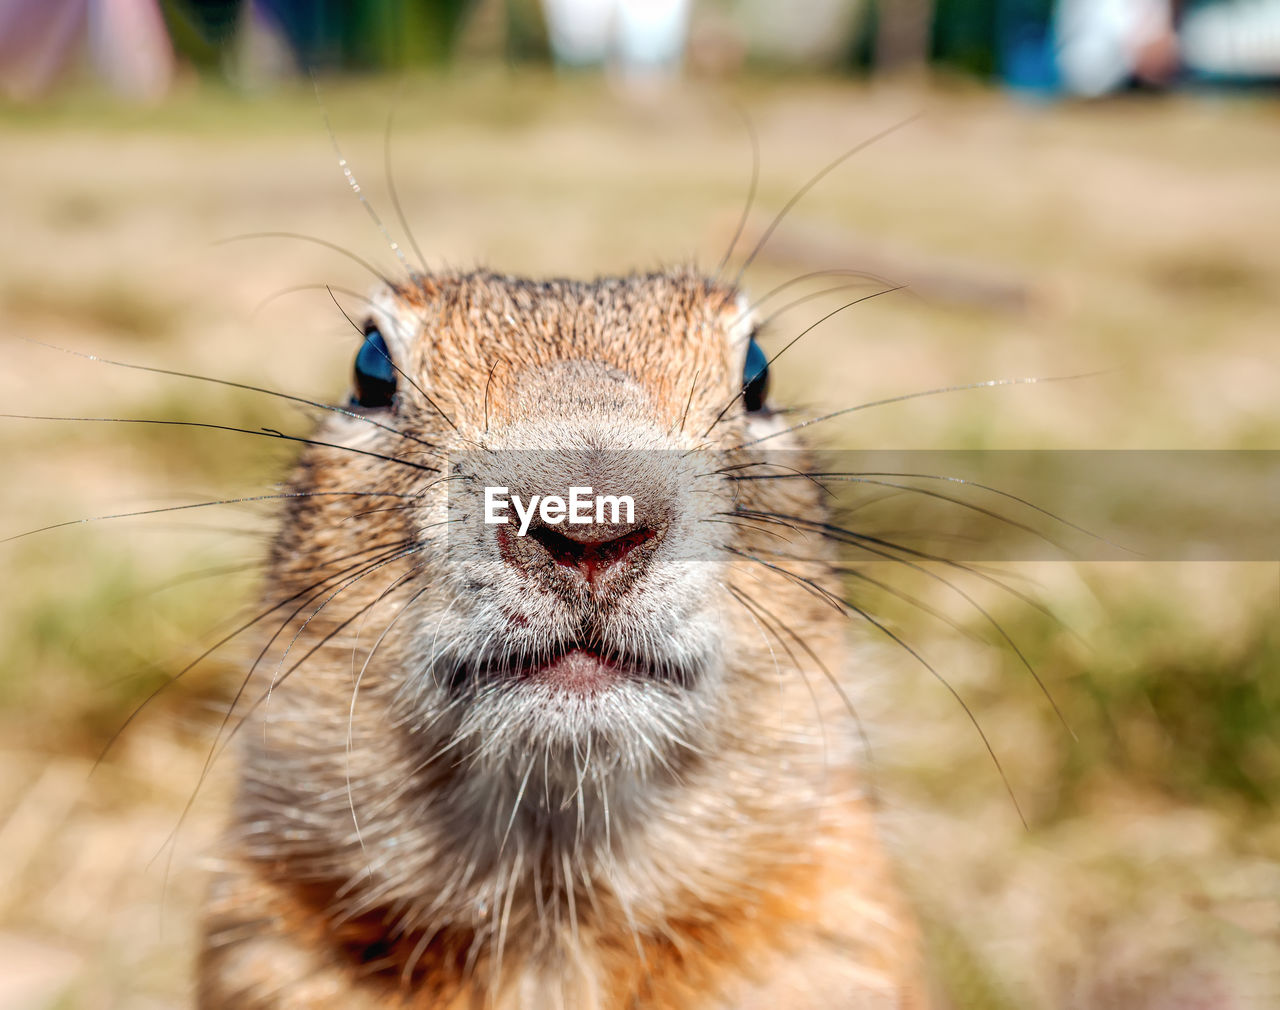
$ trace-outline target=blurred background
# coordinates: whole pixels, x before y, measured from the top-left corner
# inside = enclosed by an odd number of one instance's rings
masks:
[[[262,232],[313,235],[393,273],[400,265],[343,177],[326,122],[368,199],[406,250],[391,185],[427,264],[587,276],[693,260],[714,271],[733,235],[753,175],[749,117],[760,150],[759,186],[736,263],[795,191],[842,151],[916,115],[920,117],[850,159],[801,200],[743,278],[753,295],[814,271],[858,268],[909,286],[824,322],[774,366],[776,399],[816,411],[986,378],[1090,374],[1083,380],[924,397],[823,424],[823,444],[839,448],[1280,450],[1280,2],[1142,0],[454,0],[187,2],[180,0],[0,0],[1,393],[9,413],[195,421],[305,433],[307,415],[247,391],[112,365],[78,354],[249,383],[335,403],[343,397],[356,340],[325,288],[355,314],[371,280],[358,263],[304,238],[226,239]],[[979,736],[947,690],[898,649],[860,629],[865,713],[887,829],[924,922],[944,1008],[1202,1010],[1280,1007],[1280,560],[1226,562],[1023,562],[969,572],[869,564],[862,571],[902,595],[851,585],[959,690],[1000,757],[1029,826],[1024,829]],[[292,455],[282,442],[191,428],[0,419],[0,538],[64,521],[72,524],[0,544],[0,647],[0,1009],[187,1007],[203,854],[220,825],[229,767],[222,759],[203,777],[225,703],[251,647],[232,643],[170,681],[249,612],[272,509],[251,501],[86,523],[72,520],[270,494]],[[777,299],[765,346],[772,351],[851,296],[830,275],[796,283]],[[1014,640],[1064,712],[1068,734],[1008,643]],[[163,684],[98,766],[95,761],[122,725]]]
[[[484,60],[526,65],[553,62],[564,68],[608,67],[626,76],[672,73],[683,66],[699,75],[729,75],[752,69],[870,75],[930,65],[1034,93],[1095,96],[1133,88],[1161,89],[1185,83],[1268,86],[1280,75],[1280,3],[1275,0],[792,0],[786,4],[757,0],[237,0],[6,0],[0,7],[0,71],[6,93],[19,98],[42,95],[81,64],[118,94],[157,99],[191,72],[249,88],[282,81],[301,71],[369,72]]]

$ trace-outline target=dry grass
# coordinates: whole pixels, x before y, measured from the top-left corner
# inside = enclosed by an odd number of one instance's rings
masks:
[[[1029,293],[1025,308],[884,297],[814,331],[776,369],[782,397],[834,405],[996,376],[1112,371],[1093,381],[931,398],[860,414],[829,435],[832,444],[866,447],[1280,448],[1280,254],[1280,135],[1274,103],[1189,100],[1031,109],[997,95],[759,83],[744,89],[764,150],[759,206],[771,211],[838,149],[923,107],[925,120],[860,155],[811,194],[747,280],[758,291],[800,269],[784,258],[827,247],[934,278],[994,279]],[[889,614],[965,695],[1004,760],[1032,827],[1024,832],[972,727],[939,684],[881,643],[867,641],[876,763],[907,880],[928,920],[940,982],[958,1008],[1261,1007],[1280,1001],[1280,700],[1279,577],[1273,564],[1023,565],[1015,573],[1078,638],[1014,600],[974,588],[1025,649],[1080,736],[1073,744],[1010,655],[886,602]],[[318,234],[390,267],[390,254],[338,177],[327,137],[307,95],[256,99],[187,94],[156,111],[119,110],[82,97],[50,107],[0,112],[6,244],[0,254],[0,331],[6,335],[0,388],[7,410],[299,426],[296,414],[213,386],[116,369],[18,341],[21,336],[126,360],[223,376],[321,398],[339,396],[352,352],[352,336],[322,290],[288,295],[254,313],[259,300],[299,283],[367,284],[358,266],[315,246],[280,239],[213,247],[219,237],[267,229]],[[186,820],[166,883],[167,839],[199,777],[235,655],[165,693],[91,777],[90,763],[114,727],[250,596],[253,573],[219,574],[256,555],[262,510],[235,506],[77,526],[1,545],[7,577],[0,589],[0,1007],[167,1007],[186,1003],[199,854],[219,822],[220,778]],[[552,80],[413,82],[400,109],[393,154],[402,198],[429,261],[540,273],[596,274],[688,258],[717,261],[749,176],[748,148],[731,107],[696,89],[644,105]],[[260,491],[285,465],[278,444],[214,433],[6,420],[0,426],[7,478],[0,500],[4,529]],[[329,94],[334,126],[381,210],[381,126],[393,89],[372,83]],[[981,617],[923,581],[928,598],[978,635],[992,638]],[[776,339],[823,311],[813,302],[781,320]]]

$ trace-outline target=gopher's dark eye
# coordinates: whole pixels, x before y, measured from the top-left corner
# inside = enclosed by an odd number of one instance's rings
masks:
[[[768,388],[768,360],[764,352],[755,339],[751,338],[748,346],[743,375],[743,400],[745,408],[748,412],[757,412],[764,409]]]
[[[350,406],[366,409],[384,408],[391,405],[396,388],[396,374],[386,342],[377,328],[371,324],[365,328],[365,337],[354,363],[354,389]]]

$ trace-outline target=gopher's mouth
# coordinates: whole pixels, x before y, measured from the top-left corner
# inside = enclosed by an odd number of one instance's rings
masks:
[[[597,650],[575,645],[552,656],[545,661],[526,665],[517,670],[517,675],[523,679],[573,693],[588,693],[629,677],[648,677],[649,670],[632,662],[603,654]]]
[[[538,685],[572,694],[592,694],[625,680],[664,683],[686,687],[692,684],[697,671],[692,665],[666,657],[650,656],[604,649],[582,641],[571,641],[540,650],[535,654],[517,651],[502,655],[484,657],[462,664],[452,681],[456,688],[470,684],[499,682]]]

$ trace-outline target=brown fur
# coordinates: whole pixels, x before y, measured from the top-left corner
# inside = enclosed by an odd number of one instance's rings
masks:
[[[655,560],[601,598],[557,582],[556,571],[517,573],[492,563],[485,529],[449,520],[489,449],[558,451],[560,442],[738,465],[801,449],[791,434],[742,450],[759,432],[737,402],[713,425],[740,387],[745,336],[737,293],[686,270],[585,283],[528,281],[483,274],[428,277],[383,295],[381,325],[403,374],[394,410],[369,415],[384,427],[335,415],[302,454],[272,559],[268,598],[283,628],[245,692],[240,796],[207,907],[199,989],[202,1008],[720,1007],[923,1007],[915,928],[898,895],[860,784],[849,716],[827,678],[857,679],[841,617],[823,593],[840,593],[821,538],[732,515],[737,508],[825,519],[821,492],[807,480],[735,482],[715,472],[698,474],[700,493],[672,498],[659,476],[640,477],[639,505],[658,531]],[[501,676],[451,687],[440,657],[473,626],[519,628],[563,621],[634,633],[663,651],[688,627],[690,643],[716,642],[711,665],[625,696],[541,694],[506,725],[502,698],[528,699]],[[708,536],[716,557],[683,570],[698,586],[662,585],[665,561],[690,537]],[[508,455],[519,479],[540,480],[543,472]],[[488,703],[495,717],[477,728],[466,720]],[[381,457],[444,468],[454,480]],[[744,557],[773,558],[790,576]]]

